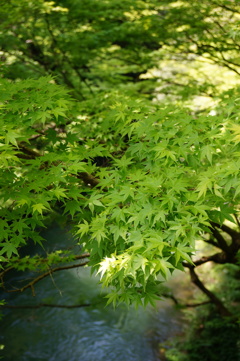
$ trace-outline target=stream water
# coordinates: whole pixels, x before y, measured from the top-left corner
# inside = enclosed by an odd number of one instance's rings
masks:
[[[32,297],[30,289],[22,293],[0,294],[10,305],[36,305],[42,302],[46,303],[72,305],[78,303],[92,303],[90,307],[68,309],[64,308],[49,308],[45,307],[34,309],[5,309],[3,318],[0,325],[1,329],[0,344],[6,345],[1,352],[4,361],[151,361],[159,360],[158,344],[180,330],[180,323],[179,315],[172,306],[171,301],[159,302],[157,308],[147,307],[146,309],[140,308],[136,310],[132,307],[128,308],[124,306],[119,307],[115,310],[111,307],[105,307],[100,296],[101,288],[96,277],[90,275],[89,268],[81,268],[62,271],[54,273],[52,278],[48,277],[39,282],[35,287],[36,296]],[[73,241],[69,233],[56,226],[52,226],[43,234],[53,249],[64,246],[69,247]],[[21,275],[15,275],[8,282],[21,281]]]

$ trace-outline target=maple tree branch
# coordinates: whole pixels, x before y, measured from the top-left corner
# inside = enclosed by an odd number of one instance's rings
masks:
[[[78,260],[91,257],[90,256],[90,253],[82,253],[84,254],[76,255],[70,260],[73,261]],[[16,269],[16,267],[12,266],[9,267],[3,270],[0,274],[0,278],[2,279],[6,273],[14,269]],[[45,263],[49,262],[49,260],[48,258],[40,258],[35,261],[41,263]],[[14,263],[17,264],[21,263],[22,259],[17,259],[19,260],[15,260]],[[64,260],[64,257],[61,259]],[[30,257],[29,262],[31,259]]]
[[[239,228],[240,228],[240,223],[237,215],[235,214],[234,213],[234,217],[237,223]]]
[[[218,247],[224,251],[227,252],[229,252],[229,247],[223,236],[221,234],[217,229],[218,228],[222,229],[217,224],[213,223],[211,223],[212,227],[212,234],[217,241]]]
[[[49,130],[55,130],[57,134],[66,133],[66,131],[63,127],[71,123],[70,121],[66,121],[62,127],[55,123],[51,122],[51,124],[47,124],[45,127],[44,131],[43,131],[39,129],[35,129],[36,133],[39,133],[37,134],[33,135],[27,140],[31,141],[43,136],[44,136],[48,135],[45,133]]]
[[[198,307],[204,305],[209,304],[212,302],[210,301],[204,301],[202,302],[190,304],[186,303],[188,304],[180,304],[179,306],[182,308],[191,308]]]
[[[16,154],[18,158],[23,159],[34,159],[43,155],[37,151],[27,147],[21,143],[19,145],[18,143],[18,147],[22,152],[23,153],[18,153]],[[87,186],[91,186],[92,188],[96,186],[100,183],[100,180],[92,175],[86,172],[80,172],[77,174],[77,178],[83,180],[83,181]],[[43,134],[38,135],[41,136],[45,134]]]
[[[180,308],[196,307],[211,303],[211,301],[205,301],[197,303],[189,304],[191,303],[180,303],[178,299],[172,294],[164,294],[166,293],[162,294],[163,297],[172,299],[175,305]]]
[[[3,278],[6,273],[14,269],[16,269],[12,266],[10,267],[9,267],[1,272],[0,274],[0,278],[3,284]]]
[[[196,273],[195,270],[196,267],[201,265],[207,262],[212,261],[216,263],[224,264],[229,262],[233,263],[233,259],[232,256],[225,252],[220,252],[207,257],[202,257],[194,262],[194,265],[191,264],[187,262],[183,262],[183,266],[189,269],[191,280],[205,295],[207,295],[210,300],[217,308],[219,313],[223,316],[232,316],[231,312],[227,309],[219,298],[207,288],[205,286]],[[196,307],[193,305],[186,305],[186,307]],[[196,304],[197,308],[198,304]]]
[[[204,239],[204,242],[208,243],[214,246],[215,247],[219,248],[218,244],[216,243],[218,242],[213,241],[215,240],[211,238],[209,239]]]
[[[25,154],[33,159],[38,158],[36,157],[41,157],[42,155],[41,153],[26,146],[21,143],[19,143],[18,146],[21,151]],[[17,156],[19,156],[18,153]]]
[[[34,287],[36,283],[37,283],[48,276],[53,274],[54,272],[71,269],[75,268],[82,267],[88,264],[89,261],[85,261],[87,262],[83,262],[83,263],[66,266],[53,268],[54,269],[48,269],[50,270],[46,272],[33,279],[33,280],[21,288],[17,288],[12,290],[8,290],[5,288],[3,288],[5,292],[9,293],[16,292],[22,292],[27,289],[30,288],[31,288],[32,292],[32,295],[35,296],[35,292]]]
[[[234,263],[235,259],[230,262],[229,257],[229,255],[225,252],[218,252],[220,253],[216,253],[210,256],[205,257],[205,256],[195,261],[194,262],[194,267],[196,267],[208,262],[212,261],[219,264],[232,263]],[[182,262],[183,266],[190,269],[191,267],[192,269],[193,265],[187,262]]]
[[[11,305],[0,305],[0,308],[20,309],[37,309],[43,307],[60,308],[68,308],[66,309],[78,308],[94,306],[97,304],[88,304],[70,305],[63,305],[55,304],[39,303],[41,304],[33,305],[23,305],[19,306]]]
[[[213,1],[213,4],[218,5],[216,6],[220,6],[219,7],[234,13],[240,14],[240,11],[236,9],[230,7],[226,5],[221,3],[221,4],[216,1]]]
[[[217,225],[215,226],[221,229],[223,231],[230,235],[232,239],[236,239],[240,238],[240,233],[231,228],[224,224],[220,225],[222,226]]]
[[[81,179],[87,186],[95,187],[96,186],[100,183],[100,180],[92,175],[88,173],[84,172],[81,172],[77,174],[77,178]]]
[[[216,20],[214,20],[214,22],[219,28],[223,33],[224,34],[228,36],[228,33],[222,25]],[[236,42],[234,38],[232,37],[231,39],[233,43],[236,47],[240,48],[240,45]]]
[[[227,309],[218,297],[208,289],[207,289],[199,278],[195,271],[195,267],[193,266],[190,268],[189,268],[191,280],[202,292],[208,296],[208,297],[217,308],[221,316],[232,316],[231,312]]]
[[[211,224],[213,228],[213,233],[212,231],[213,236],[217,239],[218,243],[218,247],[225,251],[228,256],[228,261],[230,261],[230,263],[235,262],[236,255],[238,251],[240,248],[240,233],[225,224],[219,225],[213,222],[211,222]],[[217,228],[226,233],[231,237],[232,241],[230,245],[227,244],[224,238],[217,229]]]

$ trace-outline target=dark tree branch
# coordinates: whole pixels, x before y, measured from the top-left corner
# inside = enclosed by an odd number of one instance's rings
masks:
[[[231,312],[226,308],[219,298],[204,286],[204,285],[199,278],[195,271],[194,266],[193,266],[189,269],[190,271],[191,281],[205,294],[208,296],[208,297],[217,308],[220,315],[224,316],[224,317],[228,316],[232,316]]]
[[[41,153],[31,149],[20,143],[19,145],[18,143],[18,147],[22,152],[23,153],[18,153],[16,154],[18,158],[23,159],[34,159],[43,155]],[[100,182],[100,180],[92,175],[88,173],[84,172],[80,172],[77,174],[77,178],[83,180],[83,181],[85,184],[85,185],[93,187],[97,186]]]
[[[232,263],[236,261],[236,257],[237,253],[240,248],[240,233],[237,231],[224,224],[220,225],[217,224],[213,222],[211,222],[211,224],[214,230],[213,232],[213,236],[217,239],[219,246],[222,250],[226,252],[227,256],[227,260]],[[217,228],[226,233],[231,237],[232,241],[230,245],[227,245],[227,244],[223,237],[217,229]]]
[[[190,36],[188,34],[188,39],[195,44],[201,53],[202,56],[203,54],[203,53],[207,51],[211,58],[210,58],[213,62],[222,66],[224,66],[232,71],[233,71],[238,75],[240,75],[240,73],[237,69],[230,65],[238,66],[240,65],[233,63],[229,60],[228,60],[220,53],[221,54],[221,58],[220,58],[212,53],[214,52],[211,51],[218,52],[218,48],[212,45],[208,44],[203,44],[199,43]]]
[[[185,304],[180,303],[178,299],[172,294],[164,294],[166,293],[162,294],[163,297],[172,299],[175,305],[181,308],[196,307],[211,303],[211,301],[205,301],[197,303],[192,304],[184,303]]]
[[[235,214],[234,213],[234,217],[237,223],[239,228],[240,228],[240,223],[237,215]]]
[[[230,7],[226,5],[221,3],[221,4],[215,1],[213,1],[213,4],[217,5],[219,7],[234,13],[240,14],[240,11],[236,9]]]
[[[43,307],[60,308],[68,308],[66,309],[78,308],[94,306],[97,304],[88,304],[70,305],[65,305],[53,304],[41,303],[37,305],[24,305],[20,306],[10,305],[0,305],[0,308],[18,309],[37,309]]]
[[[3,278],[5,275],[5,274],[14,269],[16,269],[12,266],[10,267],[9,267],[1,272],[0,275],[1,280],[3,283]]]
[[[218,246],[217,242],[213,241],[215,240],[211,238],[210,239],[206,240],[208,239],[204,239],[204,242],[208,243],[218,248],[220,247]]]
[[[70,260],[73,261],[88,258],[90,257],[90,253],[84,253],[80,255],[75,255],[73,259]],[[0,277],[3,281],[3,277],[5,276],[5,274],[14,269],[17,267],[11,266],[7,268],[0,273]],[[37,263],[38,262],[42,264],[43,263],[47,263],[49,261],[48,258],[39,258],[41,259],[37,259]],[[19,264],[22,260],[21,259],[13,261],[15,264]],[[63,260],[65,259],[63,258],[62,258]]]
[[[228,65],[232,63],[231,62],[227,60],[220,61],[222,60],[217,57],[214,58],[217,59],[216,62],[217,63],[223,66],[224,66],[230,70],[234,72],[238,75],[240,76],[240,72],[236,69],[230,65]],[[212,54],[211,55],[212,57]]]
[[[219,264],[223,264],[226,263],[227,259],[227,256],[225,252],[221,252],[217,253],[207,257],[203,257],[194,262],[195,266],[198,266],[204,264],[204,263],[212,261]]]
[[[17,52],[11,52],[2,48],[1,49],[4,53],[8,55],[13,56],[18,59],[21,63],[25,64],[26,66],[27,67],[43,76],[46,75],[46,74],[43,68],[38,68],[34,62],[33,60],[33,63],[31,63],[32,59],[27,56],[22,51],[23,56],[19,55]],[[38,64],[39,65],[41,66],[42,65]]]
[[[219,225],[215,224],[216,223],[211,223],[212,229],[212,233],[214,237],[217,241],[218,247],[219,248],[225,252],[229,252],[229,247],[223,236],[222,237],[221,233],[216,229],[219,228]]]
[[[227,226],[224,224],[220,225],[211,221],[212,230],[212,234],[216,241],[212,239],[205,241],[221,249],[223,252],[216,253],[210,256],[206,257],[202,257],[194,262],[194,265],[187,262],[183,262],[183,266],[189,269],[191,280],[204,294],[206,294],[211,301],[217,308],[219,313],[223,316],[232,316],[231,312],[227,309],[221,301],[216,295],[206,288],[202,281],[199,278],[195,271],[195,268],[207,262],[213,261],[213,262],[221,264],[230,263],[236,263],[237,261],[236,257],[238,250],[240,247],[240,236],[238,232]],[[221,231],[225,232],[232,237],[232,244],[229,246],[220,232]]]
[[[198,307],[204,305],[209,304],[212,302],[210,301],[203,301],[205,302],[201,302],[192,304],[180,304],[180,307],[183,308],[189,308]]]
[[[214,20],[214,22],[221,30],[228,38],[229,36],[229,34],[228,33],[222,25],[216,20]],[[240,46],[234,39],[233,37],[232,40],[232,41],[234,45],[238,48],[240,48]]]
[[[88,261],[82,263],[66,266],[53,268],[37,277],[27,284],[21,288],[17,288],[13,290],[8,290],[5,288],[4,287],[4,291],[9,293],[16,292],[22,292],[29,288],[31,288],[32,292],[32,295],[35,296],[35,292],[34,287],[36,283],[58,271],[66,270],[75,268],[82,267],[88,264]]]
[[[74,257],[70,260],[73,261],[78,260],[91,257],[90,256],[90,253],[85,253],[78,255],[74,255]],[[15,267],[11,266],[0,273],[0,277],[3,277],[3,275],[14,268]],[[40,263],[47,263],[49,261],[48,258],[40,258],[36,260]],[[21,258],[19,259],[14,261],[14,265],[15,264],[21,263],[22,259]],[[62,257],[62,260],[65,261],[64,257]],[[3,263],[4,265],[4,262]]]
[[[94,93],[90,85],[91,84],[88,84],[87,80],[84,78],[77,67],[72,65],[72,66],[79,78],[86,86],[89,90],[92,95],[94,95]]]
[[[174,303],[175,305],[179,306],[180,304],[180,302],[178,300],[173,294],[164,293],[160,295],[166,298],[171,299]]]
[[[223,231],[230,235],[232,239],[236,239],[240,238],[240,233],[231,228],[224,224],[223,224],[220,226],[216,224],[215,223],[215,227],[217,227],[221,229]]]
[[[221,252],[217,253],[207,257],[202,257],[194,262],[194,266],[196,267],[208,262],[212,261],[219,264],[231,263],[233,263],[229,261],[228,254],[227,254],[224,252]],[[190,269],[191,267],[192,269],[193,265],[187,262],[182,262],[183,266]]]
[[[90,174],[85,172],[82,172],[78,173],[77,177],[84,181],[84,183],[88,186],[94,187],[98,185],[100,181],[97,178]]]
[[[18,146],[19,149],[26,155],[32,158],[33,159],[38,158],[36,157],[41,157],[42,155],[41,153],[36,150],[34,150],[26,146],[22,143],[19,143]]]
[[[74,67],[69,57],[67,57],[65,53],[64,54],[58,45],[58,43],[54,35],[52,30],[47,16],[45,16],[45,19],[47,26],[48,31],[50,35],[52,41],[53,49],[56,47],[61,54],[63,59],[65,58],[66,62],[72,66],[72,69],[74,69],[77,75],[81,81],[85,83],[85,84],[88,88],[91,94],[93,95],[93,92],[90,86],[84,78],[79,71],[77,67]],[[80,96],[81,94],[82,99],[86,99],[85,98],[81,92],[79,91]],[[55,50],[54,49],[54,54],[57,59],[57,54]],[[62,65],[61,63],[60,65]]]

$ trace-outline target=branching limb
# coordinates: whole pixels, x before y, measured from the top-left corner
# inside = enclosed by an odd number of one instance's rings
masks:
[[[206,257],[202,257],[195,261],[193,265],[187,262],[183,262],[183,266],[189,269],[191,280],[210,300],[217,308],[219,312],[222,316],[231,316],[231,312],[227,309],[218,297],[207,288],[199,278],[195,270],[196,267],[208,262],[212,261],[216,263],[222,264],[229,263],[236,263],[237,259],[236,258],[237,252],[240,247],[240,234],[236,231],[229,227],[224,224],[222,225],[216,224],[218,223],[211,222],[212,230],[212,235],[215,239],[206,240],[206,242],[211,244],[221,249],[223,252],[216,253],[210,256]],[[232,239],[232,244],[228,245],[226,241],[220,231],[226,232]]]
[[[235,214],[234,213],[234,217],[237,223],[239,228],[240,228],[240,223],[237,215]]]
[[[217,227],[221,229],[223,231],[230,235],[232,239],[236,239],[240,238],[240,233],[231,228],[224,224],[220,225],[222,226],[215,225],[215,227]]]
[[[218,5],[216,6],[220,6],[219,7],[234,13],[240,14],[240,10],[233,8],[230,7],[225,4],[216,2],[217,1],[213,1],[213,4]]]
[[[232,316],[232,314],[230,312],[224,305],[219,298],[208,289],[207,289],[199,278],[195,271],[195,267],[193,265],[190,269],[189,267],[190,272],[191,280],[202,292],[208,296],[208,297],[217,308],[219,312],[222,316]]]
[[[221,252],[214,254],[210,256],[205,257],[201,257],[201,258],[195,261],[194,262],[194,266],[196,267],[208,262],[212,261],[219,264],[223,264],[228,263],[228,254],[227,254],[224,252]],[[183,262],[183,266],[190,269],[191,268],[193,267],[190,263],[186,262]]]
[[[202,302],[190,304],[186,303],[188,304],[180,304],[179,306],[182,308],[192,308],[202,306],[208,304],[212,303],[210,302],[212,301],[206,301]]]
[[[88,258],[90,257],[90,253],[84,253],[82,254],[73,256],[75,257],[70,260],[73,261],[74,261],[82,259]],[[9,267],[3,270],[0,274],[0,278],[3,279],[3,278],[5,275],[5,274],[14,269],[16,269],[16,267],[12,266]],[[49,261],[49,259],[47,258],[41,258],[36,261],[42,264],[50,262]],[[17,265],[23,260],[21,259],[17,260],[16,260],[13,262]],[[64,261],[64,258],[61,259]]]
[[[172,294],[162,294],[163,297],[172,299],[175,305],[180,308],[187,308],[196,307],[211,303],[211,301],[205,301],[197,303],[190,304],[188,303],[183,303],[185,304],[180,303],[178,299]]]
[[[22,152],[30,157],[32,158],[30,159],[35,159],[35,158],[43,156],[42,155],[42,154],[36,150],[34,150],[28,147],[21,143],[17,145],[19,146],[18,147]],[[17,155],[18,157],[18,154]]]
[[[204,243],[205,242],[214,246],[215,247],[219,248],[218,244],[216,243],[218,242],[213,241],[215,240],[211,238],[209,239],[204,239]]]
[[[219,225],[216,224],[212,222],[211,224],[212,226],[212,233],[217,242],[219,248],[225,252],[229,253],[229,247],[227,243],[224,238],[218,230],[217,228],[220,228]]]
[[[97,304],[88,304],[70,305],[63,305],[55,304],[39,303],[41,304],[33,305],[24,305],[20,306],[10,305],[0,305],[0,308],[17,309],[36,309],[44,307],[59,308],[65,308],[67,309],[78,308],[94,306]]]
[[[58,271],[66,270],[75,268],[82,267],[88,264],[89,261],[85,261],[87,262],[83,262],[83,263],[66,266],[53,268],[54,269],[48,269],[50,270],[46,272],[33,279],[33,280],[21,288],[17,288],[13,290],[8,290],[4,288],[4,291],[9,293],[16,292],[22,292],[29,288],[31,288],[32,292],[32,295],[35,296],[35,292],[34,287],[36,283]]]
[[[237,231],[231,228],[225,224],[222,224],[221,226],[217,224],[212,222],[211,224],[213,228],[213,233],[212,231],[213,236],[217,239],[219,246],[228,256],[228,260],[231,262],[235,261],[236,255],[238,251],[240,248],[240,233]],[[219,229],[226,233],[231,237],[232,241],[230,245],[228,245],[221,234],[218,230]]]
[[[19,144],[18,147],[22,152],[23,153],[18,153],[16,154],[18,158],[23,159],[34,159],[43,155],[39,152],[30,148],[29,148],[22,144]],[[83,180],[84,184],[88,186],[94,187],[98,185],[100,181],[99,180],[99,179],[88,173],[84,172],[80,172],[77,174],[77,178]]]
[[[85,172],[82,172],[78,173],[77,177],[84,181],[84,183],[88,186],[94,187],[98,185],[100,181],[97,178],[90,174]]]

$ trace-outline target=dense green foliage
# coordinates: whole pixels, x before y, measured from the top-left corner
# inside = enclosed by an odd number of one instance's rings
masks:
[[[55,264],[76,259],[69,251],[61,250],[43,260],[20,256],[19,249],[28,242],[43,243],[40,233],[47,220],[62,215],[71,224],[78,243],[82,245],[83,252],[89,252],[89,265],[101,275],[103,285],[113,287],[107,302],[152,303],[160,294],[160,283],[177,268],[189,267],[193,282],[215,303],[221,315],[230,315],[229,311],[218,298],[204,287],[194,271],[195,267],[209,261],[220,263],[236,263],[240,242],[238,215],[240,191],[239,169],[240,137],[238,81],[239,69],[238,49],[240,9],[236,1],[203,1],[192,4],[187,1],[109,1],[81,0],[56,2],[4,0],[0,10],[0,41],[2,65],[0,83],[1,126],[0,130],[1,160],[1,221],[1,244],[2,278],[12,268],[45,271]],[[195,240],[201,238],[221,251],[193,264],[191,257],[195,250]],[[211,108],[201,109],[199,116],[192,100],[204,95],[211,101]],[[225,74],[229,69],[230,85],[213,79],[209,69]],[[34,282],[24,286],[34,288]],[[159,92],[165,102],[159,100]]]
[[[105,285],[113,284],[127,301],[145,296],[148,300],[155,295],[156,276],[161,273],[165,278],[171,269],[182,267],[182,260],[192,261],[189,256],[194,250],[194,240],[211,226],[210,222],[221,224],[225,218],[234,222],[232,215],[239,202],[239,156],[238,145],[239,127],[236,123],[235,117],[203,116],[196,120],[191,116],[172,107],[147,106],[128,99],[123,103],[113,103],[101,122],[102,134],[95,139],[90,138],[84,145],[79,145],[78,138],[82,122],[86,122],[86,118],[67,124],[63,123],[71,103],[65,91],[54,84],[47,77],[37,81],[27,80],[16,84],[2,83],[2,150],[1,156],[2,162],[2,218],[1,223],[3,240],[1,253],[4,261],[11,258],[12,254],[18,254],[17,248],[26,243],[26,239],[31,238],[37,243],[40,239],[35,228],[42,225],[45,215],[57,208],[74,218],[80,240],[90,253],[91,264],[103,272]],[[93,174],[98,184],[94,190],[85,184],[83,174]],[[103,157],[106,161],[106,167],[96,167],[96,157]],[[65,131],[56,132],[65,125]],[[119,294],[113,293],[111,297],[117,298]]]
[[[182,339],[174,348],[167,352],[167,361],[186,361],[190,360],[195,361],[201,361],[204,357],[204,360],[209,361],[227,360],[232,361],[239,359],[239,326],[221,318],[217,315],[210,313],[209,317],[199,317],[195,324],[191,326],[187,341],[183,342]]]

